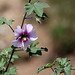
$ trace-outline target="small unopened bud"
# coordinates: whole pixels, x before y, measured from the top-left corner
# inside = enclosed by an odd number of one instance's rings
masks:
[[[41,18],[36,18],[36,20],[39,24],[43,24],[42,23],[40,19]]]

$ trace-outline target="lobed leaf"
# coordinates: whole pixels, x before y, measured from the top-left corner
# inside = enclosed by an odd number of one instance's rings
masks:
[[[70,68],[66,67],[64,69],[65,75],[71,75],[71,73]]]
[[[58,66],[55,68],[56,70],[55,69],[56,73],[60,74],[60,72],[61,74],[64,70],[65,69],[59,66]]]
[[[0,25],[6,24],[7,21],[6,18],[2,17],[0,19]]]
[[[43,13],[43,8],[48,8],[50,6],[46,3],[43,3],[39,1],[35,2],[34,4],[30,3],[27,4],[23,7],[25,8],[28,15],[29,15],[34,11],[38,16],[42,17]]]
[[[57,58],[55,61],[61,66],[68,66],[66,65],[70,64],[71,61],[66,58]]]
[[[34,47],[40,43],[36,41],[32,41],[31,46],[30,44],[30,48]]]
[[[71,65],[70,64],[71,61],[66,58],[58,58],[55,60],[59,65],[59,66],[55,68],[56,73],[61,73],[59,74],[64,73],[66,75],[70,75],[71,74],[71,70],[75,70],[75,67],[74,67]]]
[[[10,20],[5,24],[10,25],[15,21],[12,19]]]
[[[4,60],[5,59],[0,57],[0,67],[3,67],[5,65],[6,61]]]
[[[15,67],[11,67],[9,70],[9,72],[5,72],[4,75],[17,75],[17,71],[16,73],[17,68]]]
[[[29,52],[29,56],[33,56],[33,55],[37,56],[41,56],[42,54],[41,50],[42,51],[46,51],[47,53],[48,49],[47,48],[39,47],[35,47],[40,43],[36,41],[33,41],[31,45],[30,44],[30,48],[28,48],[27,47],[26,52]]]
[[[6,18],[2,17],[0,19],[0,25],[4,25],[5,24],[9,25],[13,23],[15,21],[12,19],[8,21],[7,22]]]
[[[47,53],[48,49],[47,48],[35,47],[31,48],[30,47],[29,56],[33,56],[33,55],[37,56],[41,56],[42,54],[41,50],[42,51],[46,51]]]

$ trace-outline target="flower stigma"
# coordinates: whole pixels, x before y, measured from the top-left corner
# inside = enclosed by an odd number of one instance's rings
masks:
[[[26,41],[28,37],[27,38],[28,35],[23,33],[21,37],[19,37],[23,40],[21,41]]]
[[[26,41],[28,39],[25,37],[21,40]]]

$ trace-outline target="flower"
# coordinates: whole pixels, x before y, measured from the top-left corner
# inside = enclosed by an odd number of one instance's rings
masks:
[[[32,30],[33,28],[32,24],[25,24],[24,29],[23,31],[20,26],[17,26],[17,27],[14,32],[14,34],[17,40],[12,41],[12,45],[16,47],[22,47],[23,45],[24,49],[25,50],[28,46],[29,45],[31,44],[31,41],[34,41],[38,38],[35,31],[36,30]]]

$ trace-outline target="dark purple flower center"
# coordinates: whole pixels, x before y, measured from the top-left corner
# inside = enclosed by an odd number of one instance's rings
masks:
[[[24,41],[26,41],[28,37],[28,34],[24,34],[24,33],[19,37]]]

